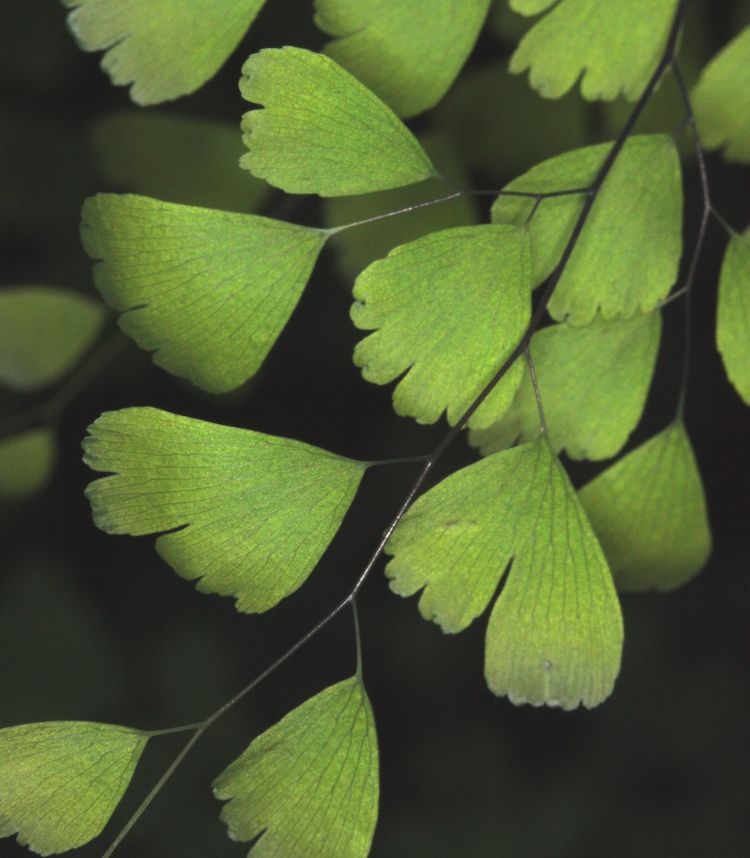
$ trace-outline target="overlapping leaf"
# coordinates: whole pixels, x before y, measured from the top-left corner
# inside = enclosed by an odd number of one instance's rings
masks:
[[[588,326],[575,328],[565,324],[552,325],[535,334],[530,344],[550,443],[556,451],[565,450],[572,458],[603,459],[612,457],[622,448],[641,416],[652,377],[661,334],[661,317],[659,311],[622,321],[606,322],[597,320]],[[500,421],[487,429],[472,432],[469,439],[485,455],[507,448],[518,440],[530,441],[539,435],[540,421],[536,399],[530,375],[526,372],[511,407]]]
[[[505,575],[505,584],[493,607],[487,630],[485,673],[490,690],[515,702],[564,707],[595,706],[609,695],[619,669],[622,641],[622,618],[607,563],[570,482],[544,439],[488,457],[448,477],[416,501],[395,531],[386,549],[393,557],[386,570],[393,590],[404,597],[422,590],[418,608],[424,617],[436,621],[446,632],[460,632],[485,610]]]
[[[264,0],[142,0],[63,0],[64,4],[73,9],[68,18],[69,26],[82,49],[89,51],[106,50],[101,66],[115,85],[131,85],[131,99],[141,105],[154,104],[193,92],[214,75],[236,46],[263,5]]]
[[[335,39],[326,46],[325,52],[369,87],[401,116],[413,116],[435,105],[457,76],[475,42],[488,10],[490,0],[396,0],[315,0],[316,24]]]
[[[261,835],[250,854],[255,858],[364,858],[368,855],[377,818],[379,789],[377,736],[371,707],[360,679],[356,676],[328,688],[305,702],[252,742],[245,752],[216,779],[213,790],[217,798],[228,801],[221,813],[232,840],[249,841]]]
[[[107,114],[96,121],[92,130],[92,139],[100,172],[114,188],[173,202],[244,212],[258,211],[273,189],[238,168],[238,164],[243,148],[234,123],[176,114],[151,113],[133,109]]]
[[[54,433],[47,428],[39,428],[8,437],[0,439],[0,498],[20,499],[33,495],[42,489],[48,481],[55,461],[57,444]]]
[[[119,326],[142,347],[154,351],[154,363],[210,392],[223,392],[237,387],[257,371],[295,307],[327,236],[325,232],[259,216],[238,214],[166,203],[134,195],[100,194],[86,201],[83,211],[82,235],[86,251],[101,263],[95,269],[96,285],[109,305],[123,313]]]
[[[708,558],[711,548],[711,538],[702,483],[691,445],[683,424],[679,421],[644,443],[602,473],[581,490],[580,497],[611,564],[618,588],[625,591],[668,590],[680,585],[698,573]]]
[[[385,385],[405,373],[392,394],[395,411],[424,423],[434,423],[446,410],[449,423],[455,424],[518,343],[530,319],[530,259],[528,241],[524,231],[504,225],[482,225],[440,231],[399,247],[366,269],[356,280],[351,314],[357,328],[376,331],[357,344],[353,358],[366,380]],[[508,407],[522,376],[522,367],[518,363],[472,417],[471,425],[480,428],[493,424]]]
[[[651,311],[665,297],[676,280],[682,248],[682,189],[679,157],[672,139],[662,134],[630,137],[619,155],[593,205],[588,221],[551,299],[548,310],[556,320],[568,319],[574,325],[590,324],[598,310],[605,320]],[[531,218],[534,200],[500,196],[492,207],[493,222],[527,225],[531,241],[534,284],[542,282],[557,265],[583,204],[582,194],[544,199]],[[590,186],[611,145],[607,143],[574,150],[539,164],[507,186],[509,190],[544,193]]]
[[[723,147],[725,156],[731,160],[750,162],[750,25],[727,44],[705,68],[698,83],[692,93],[692,102],[703,144],[710,149]]]
[[[102,305],[74,292],[42,286],[5,287],[0,293],[0,384],[22,391],[33,391],[58,381],[72,369],[90,347],[100,332],[105,320],[105,311]]]
[[[263,107],[245,114],[242,121],[243,139],[249,150],[241,159],[241,164],[255,175],[288,192],[332,196],[366,193],[415,183],[434,176],[436,171],[418,141],[392,111],[369,89],[327,56],[299,48],[286,47],[279,49],[265,49],[249,57],[243,67],[240,90],[244,98]]]
[[[90,426],[84,445],[86,463],[95,470],[114,474],[91,483],[87,490],[96,524],[108,533],[139,535],[161,533],[156,543],[158,553],[183,577],[196,580],[199,591],[235,596],[240,612],[265,612],[303,584],[335,534],[355,494],[366,465],[293,440],[200,421],[151,408],[131,408],[104,414]]]
[[[445,184],[435,178],[415,185],[357,196],[326,199],[326,218],[330,227],[338,227],[415,206],[414,210],[337,232],[331,239],[331,244],[337,249],[339,266],[346,277],[353,279],[370,263],[386,255],[397,246],[441,229],[474,224],[479,219],[474,199],[466,195],[433,205],[418,207],[421,203],[445,197],[448,193]],[[440,169],[443,175],[449,176],[462,186],[467,184],[460,162],[454,150],[443,136],[431,135],[421,141],[433,161]]]
[[[62,852],[83,845],[101,832],[128,785],[148,738],[147,734],[125,727],[89,722],[61,722],[28,724],[0,729],[0,838],[17,833],[19,842],[42,855]]]
[[[635,101],[644,89],[661,56],[676,12],[678,0],[618,0],[614,2],[599,0],[560,0],[522,39],[510,62],[510,71],[520,73],[529,70],[529,83],[545,97],[557,98],[572,88],[580,76],[582,97],[591,100],[613,100],[621,91],[629,101]],[[510,0],[512,9],[526,15],[538,14],[553,6],[555,0]]]
[[[750,404],[750,230],[743,235],[733,235],[727,249],[721,270],[717,311],[717,343],[722,356],[727,374],[745,403]]]

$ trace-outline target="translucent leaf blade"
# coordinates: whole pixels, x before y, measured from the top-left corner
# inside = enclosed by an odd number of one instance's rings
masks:
[[[359,678],[355,677],[329,687],[304,703],[252,742],[245,752],[215,780],[213,787],[217,799],[228,800],[221,813],[232,840],[247,841],[261,835],[251,852],[253,858],[290,858],[303,855],[307,858],[364,858],[368,855],[377,818],[379,789],[378,776],[378,751],[374,720],[369,700]]]
[[[492,610],[487,630],[484,674],[493,693],[507,696],[513,702],[574,708],[581,704],[591,708],[609,696],[619,669],[622,643],[622,623],[619,605],[606,560],[566,475],[543,439],[489,457],[448,477],[416,501],[395,531],[386,549],[393,557],[386,570],[393,590],[403,596],[422,590],[418,608],[424,617],[435,621],[447,632],[459,632],[486,609],[504,575],[506,580]]]
[[[725,157],[732,161],[750,162],[750,25],[743,30],[719,52],[704,69],[700,79],[693,91],[691,99],[703,143],[709,149],[723,148]]]
[[[130,728],[90,722],[62,722],[28,724],[0,729],[0,838],[17,833],[19,842],[42,855],[58,853],[83,845],[98,835],[106,824],[128,785],[148,738],[146,734]]]
[[[397,413],[414,417],[421,423],[434,423],[446,410],[449,423],[455,424],[520,340],[530,318],[530,259],[527,238],[521,230],[505,226],[482,225],[439,231],[395,249],[387,257],[372,264],[356,280],[351,315],[357,328],[376,331],[357,344],[353,358],[366,380],[383,385],[406,373],[396,387],[392,398]],[[521,367],[518,363],[472,417],[471,425],[480,427],[492,424],[509,405],[521,378]]]
[[[95,470],[114,474],[91,483],[87,490],[96,525],[108,533],[138,535],[161,533],[156,542],[158,553],[180,576],[196,581],[199,591],[235,596],[238,610],[251,613],[268,610],[304,583],[335,534],[357,490],[366,465],[293,440],[200,421],[151,408],[132,408],[105,413],[89,427],[89,435],[84,442],[84,461]]]
[[[624,591],[669,590],[681,585],[698,573],[705,564],[711,551],[711,537],[702,482],[687,433],[681,421],[659,433],[621,459],[581,489],[580,497],[612,567],[618,589]]]
[[[728,377],[745,403],[750,405],[750,230],[743,235],[733,235],[727,248],[721,270],[717,310],[717,343]]]
[[[239,212],[256,212],[263,206],[272,192],[271,187],[239,169],[239,159],[244,150],[234,123],[166,113],[149,113],[133,109],[114,112],[100,117],[92,126],[91,136],[99,171],[112,189],[128,191],[171,202]]]
[[[119,326],[143,348],[154,352],[154,363],[212,393],[234,389],[256,373],[294,310],[327,237],[322,231],[267,218],[178,205],[132,195],[101,194],[87,200],[83,208],[82,233],[85,250],[99,263],[95,268],[96,285],[109,306],[122,313]]]
[[[84,355],[100,333],[106,317],[105,309],[102,305],[74,292],[42,286],[5,287],[0,293],[0,384],[21,391],[34,391],[58,381],[66,375]]]
[[[631,137],[625,145],[593,205],[588,221],[550,301],[549,311],[553,318],[577,325],[588,325],[599,311],[605,320],[650,312],[667,295],[677,278],[682,248],[682,185],[679,156],[673,141],[663,134]],[[534,285],[539,284],[550,274],[558,262],[583,204],[582,195],[545,199],[529,222],[534,200],[499,196],[492,209],[493,223],[527,224],[532,247]],[[609,143],[577,149],[541,163],[508,185],[508,190],[546,192],[590,186],[610,147]]]
[[[489,8],[490,0],[412,0],[408,4],[398,0],[315,0],[316,24],[336,40],[327,44],[325,50],[330,57],[357,77],[402,117],[414,116],[435,105],[454,81],[474,45]]]
[[[234,49],[263,5],[264,0],[191,0],[187,3],[170,0],[129,0],[125,3],[114,0],[62,0],[71,10],[67,23],[82,50],[106,51],[101,66],[115,85],[131,85],[130,96],[139,105],[155,104],[193,92],[214,75]]]
[[[677,6],[677,0],[619,0],[615,3],[604,3],[599,0],[562,0],[524,35],[510,62],[510,70],[515,73],[529,72],[529,84],[544,97],[557,98],[569,91],[580,78],[581,93],[586,100],[613,100],[622,92],[628,100],[635,101],[644,89],[663,52]],[[518,0],[511,4],[515,10],[529,15],[544,11],[553,4],[544,0]]]
[[[40,428],[6,438],[0,439],[0,499],[5,498],[16,500],[32,496],[43,489],[50,477],[56,459],[57,445],[54,433],[46,428]]]
[[[418,141],[392,111],[371,91],[327,56],[298,48],[286,47],[279,49],[265,49],[249,57],[243,67],[240,90],[245,99],[263,106],[245,114],[242,121],[243,139],[249,150],[241,160],[241,165],[258,177],[290,193],[338,196],[378,191],[415,183],[434,176],[434,168]]]
[[[584,327],[556,324],[543,329],[532,337],[531,350],[544,411],[549,441],[555,451],[565,450],[571,458],[596,460],[614,457],[622,448],[641,417],[652,378],[661,335],[661,314],[657,311],[622,321],[604,322],[599,319]],[[518,440],[525,442],[537,438],[541,423],[530,374],[526,372],[510,408],[500,421],[487,429],[471,432],[469,441],[485,455],[507,448]]]

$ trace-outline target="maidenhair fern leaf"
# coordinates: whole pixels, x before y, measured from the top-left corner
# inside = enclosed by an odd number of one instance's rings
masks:
[[[722,356],[727,374],[744,402],[750,405],[750,229],[743,235],[732,235],[724,259],[720,277],[717,316],[717,344]]]
[[[316,24],[335,39],[326,46],[325,52],[369,87],[401,116],[413,116],[435,105],[455,79],[473,47],[492,0],[325,0],[316,0]]]
[[[701,478],[684,424],[677,422],[625,456],[580,490],[580,497],[611,564],[618,588],[623,591],[668,590],[679,586],[697,574],[706,563],[711,549],[711,538]]]
[[[366,269],[355,282],[352,317],[357,328],[376,331],[357,344],[353,358],[366,380],[383,385],[403,375],[392,396],[396,413],[411,416],[423,423],[434,423],[446,409],[448,422],[455,424],[520,340],[528,324],[531,312],[529,243],[523,230],[501,225],[480,225],[439,231],[400,247]],[[481,428],[494,423],[509,405],[522,376],[522,366],[515,364],[504,384],[497,386],[473,417],[470,425]]]
[[[676,282],[682,248],[682,187],[679,157],[673,140],[664,134],[631,137],[623,148],[594,203],[586,225],[549,303],[552,317],[579,325],[590,324],[598,310],[605,320],[651,311]],[[541,283],[557,265],[584,202],[581,194],[543,199],[530,221],[534,200],[500,196],[492,207],[493,222],[527,225],[531,240],[534,285]],[[607,143],[578,149],[543,162],[509,184],[506,189],[518,191],[549,192],[590,186],[611,145]]]
[[[416,139],[396,115],[369,89],[327,56],[299,48],[287,47],[279,49],[265,49],[249,57],[243,67],[240,89],[244,98],[263,107],[245,114],[242,121],[243,139],[249,150],[241,160],[241,165],[257,176],[290,193],[336,196],[364,193],[411,184],[435,176],[435,171],[428,157]]]
[[[86,201],[83,211],[82,236],[87,253],[101,263],[95,269],[96,285],[109,305],[121,312],[120,327],[142,347],[154,351],[154,363],[210,392],[224,392],[240,385],[257,371],[296,306],[327,235],[323,231],[262,217],[171,204],[133,195],[100,194]]]
[[[750,25],[740,33],[706,66],[692,94],[692,102],[703,144],[710,149],[724,147],[724,155],[732,161],[750,162]]]
[[[213,785],[215,797],[228,801],[221,813],[232,840],[247,841],[260,837],[249,854],[255,858],[364,858],[368,855],[377,818],[379,789],[377,736],[371,706],[358,676],[329,687],[294,710],[252,742],[244,753],[217,778]]]
[[[386,570],[394,592],[407,597],[422,589],[419,605],[421,615],[438,623],[445,632],[460,632],[487,608],[502,578],[507,578],[492,610],[487,630],[485,672],[490,689],[497,695],[507,695],[512,702],[573,708],[581,704],[591,708],[609,696],[619,669],[623,633],[619,605],[606,560],[566,474],[544,439],[490,456],[448,477],[416,501],[395,531],[386,549],[393,557]]]
[[[269,609],[304,583],[336,532],[356,492],[366,465],[296,441],[209,423],[150,408],[131,408],[104,414],[90,426],[84,445],[84,461],[95,470],[114,474],[92,482],[87,490],[96,524],[107,533],[138,535],[161,533],[156,543],[157,551],[182,577],[197,581],[199,591],[235,596],[239,611],[260,612]]]
[[[635,101],[644,89],[662,54],[676,10],[678,0],[560,0],[522,39],[510,62],[510,70],[515,73],[529,72],[530,85],[546,98],[562,97],[581,78],[581,94],[588,100],[612,100],[622,92],[628,100]],[[527,15],[538,14],[553,5],[554,0],[510,0],[512,9]]]
[[[0,498],[20,499],[33,495],[42,489],[49,479],[56,457],[56,441],[54,433],[49,428],[38,428],[0,440]]]
[[[128,785],[149,736],[132,728],[89,722],[68,722],[62,721],[27,724],[0,729],[0,838],[18,833],[18,841],[43,856],[63,852],[85,844],[101,832]]]
[[[623,321],[605,322],[597,320],[587,327],[572,327],[566,324],[551,325],[532,337],[531,347],[550,443],[556,451],[564,450],[573,458],[598,460],[612,457],[622,448],[641,417],[652,377],[661,335],[661,314],[657,311]],[[530,376],[527,371],[510,409],[498,423],[484,430],[472,431],[469,441],[485,455],[507,448],[518,440],[529,441],[539,436],[540,422],[536,398]]]
[[[75,292],[42,286],[5,287],[0,293],[0,384],[21,391],[33,391],[58,381],[70,371],[91,346],[100,332],[106,318],[105,307]]]
[[[176,114],[146,112],[133,108],[104,115],[94,123],[91,136],[99,171],[112,189],[129,191],[171,202],[242,212],[258,211],[273,191],[267,184],[240,170],[238,164],[243,148],[234,123]]]
[[[62,0],[72,10],[67,22],[82,49],[89,51],[106,50],[101,66],[115,85],[132,85],[131,98],[142,105],[154,104],[193,92],[214,75],[232,52],[263,5],[263,0],[128,0]]]

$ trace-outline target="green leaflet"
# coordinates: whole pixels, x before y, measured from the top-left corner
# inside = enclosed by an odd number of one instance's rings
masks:
[[[28,431],[21,434],[0,439],[0,499],[7,498],[16,499],[28,497],[38,492],[46,485],[54,466],[56,455],[56,440],[53,432],[46,428],[41,428]]]
[[[323,0],[315,0],[317,26],[336,39],[325,46],[326,54],[357,77],[403,117],[413,116],[435,105],[454,81],[474,45],[487,13],[491,0]]]
[[[149,736],[132,728],[89,722],[69,722],[62,721],[27,724],[0,729],[0,838],[17,833],[19,842],[42,855],[63,852],[87,843],[101,832],[126,789]]]
[[[510,72],[521,73],[529,69],[529,83],[544,97],[557,98],[569,91],[581,76],[581,94],[588,100],[613,100],[622,91],[628,100],[635,101],[644,89],[662,54],[677,7],[677,0],[561,0],[548,14],[531,28],[521,41],[510,61]],[[527,15],[538,14],[553,5],[554,0],[511,0],[512,9]]]
[[[405,373],[394,390],[393,401],[396,413],[413,417],[422,423],[434,423],[446,409],[448,422],[454,425],[516,346],[531,318],[529,243],[523,230],[501,225],[481,225],[439,231],[397,248],[362,272],[355,284],[351,317],[358,328],[375,331],[357,344],[353,359],[367,381],[385,385]],[[502,385],[497,386],[471,419],[470,426],[482,428],[495,422],[509,405],[522,376],[522,367],[517,361]]]
[[[331,245],[338,251],[337,260],[344,277],[353,279],[372,262],[386,255],[397,246],[441,229],[474,224],[479,220],[475,201],[468,194],[446,201],[337,232],[332,236]],[[325,201],[326,221],[332,229],[337,227],[447,196],[449,192],[444,182],[433,178],[418,184],[369,194],[329,199]],[[468,185],[460,160],[446,139],[440,135],[432,135],[421,140],[426,152],[443,173],[462,187]]]
[[[88,51],[106,50],[101,66],[115,85],[131,85],[131,99],[141,105],[154,104],[193,92],[214,75],[232,52],[263,5],[263,0],[128,0],[63,0],[63,4],[73,9],[67,22],[82,49]]]
[[[405,597],[422,590],[418,606],[423,617],[436,621],[445,632],[460,632],[487,608],[511,560],[512,565],[490,615],[486,638],[485,673],[490,690],[517,703],[543,704],[571,709],[581,704],[591,708],[609,696],[619,669],[623,634],[620,610],[607,563],[570,482],[543,438],[486,458],[449,476],[415,502],[395,531],[386,548],[393,557],[386,569],[393,591]]]
[[[105,413],[89,427],[89,435],[84,442],[84,461],[95,470],[114,474],[91,483],[87,490],[96,525],[108,533],[138,535],[161,533],[156,543],[157,551],[182,577],[197,581],[199,591],[236,597],[238,610],[251,613],[265,611],[296,590],[307,579],[336,532],[356,492],[366,465],[296,441],[192,419],[151,408],[131,408]]]
[[[727,248],[721,270],[717,311],[717,344],[722,356],[728,377],[745,403],[750,405],[750,229],[743,235],[733,235]]]
[[[580,497],[612,567],[617,586],[621,591],[668,590],[681,585],[698,573],[707,560],[711,550],[711,537],[702,482],[683,422],[677,422],[637,448],[603,472],[580,491]]]
[[[661,314],[657,311],[622,321],[606,322],[597,320],[587,327],[574,327],[564,324],[551,325],[535,334],[531,342],[531,350],[542,400],[549,440],[555,451],[565,450],[571,458],[596,460],[613,457],[622,448],[641,417],[653,373],[661,335]],[[483,456],[507,448],[520,439],[525,442],[536,438],[541,430],[536,398],[529,373],[525,372],[523,381],[510,408],[500,421],[487,429],[470,432],[470,443],[481,448]]]
[[[75,292],[42,286],[4,287],[0,292],[0,384],[21,391],[33,391],[58,381],[68,373],[89,349],[100,332],[105,320],[105,311],[101,305]]]
[[[750,163],[750,26],[748,26],[723,48],[704,69],[700,79],[693,91],[691,100],[698,124],[703,144],[710,149],[724,147],[724,154],[730,160]]]
[[[588,221],[550,301],[549,312],[557,321],[566,319],[575,325],[587,325],[599,310],[605,320],[649,312],[666,296],[677,278],[682,248],[682,186],[679,157],[673,141],[666,134],[630,137],[619,155],[592,208]],[[527,225],[532,247],[533,283],[539,284],[555,269],[584,203],[582,194],[544,199],[530,221],[534,200],[499,196],[492,208],[493,222]],[[506,186],[511,191],[549,192],[590,186],[612,144],[606,143],[575,150],[541,163]]]
[[[247,841],[261,835],[249,854],[255,858],[367,858],[378,813],[378,747],[372,710],[361,680],[356,676],[327,688],[295,709],[251,743],[244,753],[217,778],[213,786],[215,797],[228,801],[221,814],[232,840]]]
[[[243,66],[239,89],[246,100],[262,105],[264,109],[248,111],[242,118],[243,141],[249,149],[239,163],[255,175],[290,193],[336,196],[364,193],[411,184],[435,176],[434,167],[416,139],[396,115],[375,94],[327,56],[299,48],[286,47],[279,49],[265,49],[249,57]]]
[[[94,268],[97,287],[108,304],[122,313],[119,326],[144,349],[154,350],[154,363],[210,392],[225,392],[240,385],[257,371],[294,310],[326,238],[323,231],[258,216],[237,214],[168,203],[133,195],[100,194],[87,200],[83,209],[82,236],[86,252],[101,263]]]
[[[125,190],[172,202],[243,212],[258,211],[267,200],[273,189],[240,169],[238,164],[243,148],[234,123],[163,113],[152,113],[132,109],[110,113],[97,120],[93,126],[91,135],[99,169],[106,181],[119,190]]]

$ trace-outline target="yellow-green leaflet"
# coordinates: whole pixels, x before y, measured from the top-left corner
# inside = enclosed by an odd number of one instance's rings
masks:
[[[515,702],[568,708],[597,706],[609,695],[619,670],[623,631],[619,605],[605,557],[562,466],[543,439],[492,455],[449,476],[417,500],[407,512],[388,543],[387,552],[393,556],[386,569],[393,591],[407,597],[422,590],[418,606],[422,616],[438,623],[445,632],[460,632],[487,609],[503,579],[503,587],[493,606],[487,629],[484,671],[490,690]]]
[[[228,801],[221,813],[232,840],[247,841],[261,835],[249,854],[253,858],[367,858],[378,814],[379,778],[378,746],[373,713],[360,677],[356,676],[327,688],[298,707],[252,742],[244,753],[215,780],[213,787],[216,798]]]
[[[717,344],[722,356],[727,375],[746,404],[750,404],[750,229],[742,235],[732,235],[726,251],[720,275],[717,313]]]

